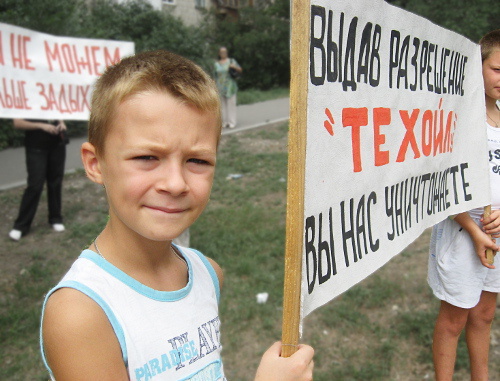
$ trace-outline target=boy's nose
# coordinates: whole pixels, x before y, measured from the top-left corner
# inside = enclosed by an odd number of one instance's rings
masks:
[[[177,196],[187,191],[189,187],[185,178],[185,174],[182,165],[169,165],[163,170],[162,170],[156,183],[157,190],[161,192],[165,192],[169,193],[174,196]]]

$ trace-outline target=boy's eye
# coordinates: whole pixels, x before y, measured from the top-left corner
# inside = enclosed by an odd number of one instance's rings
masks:
[[[189,162],[202,165],[207,165],[211,164],[207,161],[202,159],[192,158],[187,161]]]
[[[138,156],[133,159],[138,160],[142,160],[147,161],[154,160],[157,158],[154,156],[148,155],[144,155],[142,156]]]

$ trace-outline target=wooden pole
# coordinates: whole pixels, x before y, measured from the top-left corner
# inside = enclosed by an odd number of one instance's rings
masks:
[[[493,266],[495,253],[491,249],[487,249],[486,254],[487,263]],[[485,218],[490,216],[491,212],[491,205],[488,205],[484,207],[484,216]]]
[[[282,357],[288,357],[295,353],[299,342],[301,293],[301,278],[303,245],[305,166],[307,114],[307,92],[308,84],[310,0],[292,0],[291,7],[291,71],[290,94],[290,116],[288,140],[288,178],[286,232],[284,291],[282,337]]]

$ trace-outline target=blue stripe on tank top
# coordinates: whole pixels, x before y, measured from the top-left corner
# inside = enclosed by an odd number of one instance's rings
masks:
[[[93,262],[114,277],[140,294],[157,301],[161,301],[165,302],[176,301],[181,299],[188,295],[193,285],[192,279],[193,277],[192,266],[188,258],[185,257],[187,263],[189,280],[187,285],[182,289],[174,291],[159,291],[144,285],[113,265],[96,253],[88,249],[80,253],[80,258],[84,258]]]
[[[220,289],[219,280],[214,268],[208,260],[202,253],[195,249],[190,249],[194,252],[195,252],[205,265],[213,281],[216,293],[217,301],[219,304],[220,296]]]

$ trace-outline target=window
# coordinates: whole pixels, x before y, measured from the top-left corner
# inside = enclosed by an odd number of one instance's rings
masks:
[[[206,1],[204,0],[195,0],[195,7],[198,8],[206,8]]]
[[[162,3],[166,5],[174,5],[176,4],[176,0],[162,0]]]

